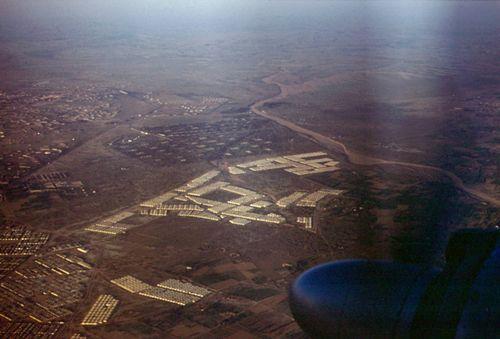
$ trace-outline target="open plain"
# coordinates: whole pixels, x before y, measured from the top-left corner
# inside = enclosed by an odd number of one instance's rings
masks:
[[[0,6],[0,337],[111,338],[305,338],[287,306],[288,286],[299,273],[319,263],[346,258],[386,259],[429,265],[442,265],[443,250],[450,233],[458,228],[497,228],[500,221],[499,159],[500,91],[499,8],[492,2],[431,2],[427,3],[295,1],[216,1],[124,3],[117,1],[5,1]]]

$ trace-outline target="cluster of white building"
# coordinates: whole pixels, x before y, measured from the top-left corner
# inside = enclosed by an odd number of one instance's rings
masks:
[[[235,166],[232,166],[228,167],[228,172],[233,175],[238,175],[246,173],[246,171]]]
[[[322,189],[315,192],[309,194],[305,196],[296,202],[296,205],[300,207],[310,207],[315,208],[319,201],[326,197],[326,196],[333,195],[337,196],[338,195],[342,193],[342,191],[340,190],[326,189]]]
[[[119,278],[111,280],[111,284],[112,283],[126,290],[131,293],[137,293],[150,287],[152,287],[150,285],[132,276],[128,275]]]
[[[229,223],[240,226],[244,226],[251,222],[250,220],[241,218],[234,218],[228,221],[231,222]]]
[[[197,286],[189,282],[185,282],[175,279],[168,279],[158,284],[158,286],[164,288],[188,294],[202,298],[207,295],[211,293],[210,290],[200,286]]]
[[[301,216],[297,217],[297,223],[303,224],[306,229],[310,229],[313,227],[313,223],[312,218],[311,216]]]
[[[141,203],[140,206],[143,207],[148,207],[152,208],[156,207],[161,206],[163,202],[168,201],[176,196],[177,194],[172,192],[169,192],[162,194],[159,196]]]
[[[200,114],[204,112],[208,109],[210,109],[220,105],[226,102],[228,99],[224,98],[214,97],[202,97],[201,102],[195,103],[184,103],[180,106],[183,110],[185,114]]]
[[[286,208],[300,199],[307,194],[306,192],[298,191],[291,194],[280,199],[276,202],[277,206],[281,207],[282,208]]]
[[[129,211],[123,211],[100,221],[87,227],[84,229],[91,232],[115,235],[123,233],[134,225],[129,224],[119,223],[123,220],[135,214]]]
[[[284,208],[294,205],[301,207],[308,207],[315,208],[320,200],[330,195],[336,196],[342,193],[342,190],[328,189],[322,189],[308,194],[307,192],[297,191],[280,199],[276,202],[277,206]]]
[[[208,220],[215,221],[220,221],[220,217],[215,214],[205,211],[182,211],[178,213],[178,216],[185,217],[193,217],[195,218]]]
[[[163,194],[158,198],[151,199],[141,205],[141,214],[145,214],[155,216],[164,216],[171,212],[178,212],[177,216],[199,218],[209,220],[218,221],[227,217],[232,217],[229,222],[236,225],[245,225],[252,221],[277,224],[285,222],[284,216],[273,213],[258,213],[257,210],[266,208],[272,205],[271,201],[264,200],[265,196],[254,191],[239,186],[233,185],[225,181],[209,182],[221,173],[216,170],[212,170],[174,190]],[[220,201],[206,198],[203,196],[218,191],[223,191],[232,193],[238,195],[238,197],[227,201]],[[170,200],[184,201],[183,205],[170,203]]]
[[[293,155],[276,157],[272,157],[244,163],[229,168],[228,171],[232,174],[243,174],[247,170],[256,172],[281,169],[290,173],[302,176],[303,175],[315,174],[319,173],[330,172],[338,170],[338,162],[330,158],[326,157],[327,154],[323,152],[312,152]]]
[[[205,210],[201,206],[193,204],[169,204],[167,205],[162,205],[158,207],[150,208],[145,208],[143,207],[139,210],[141,215],[162,216],[166,216],[172,212],[188,211],[201,212]]]
[[[134,226],[133,225],[127,224],[118,224],[108,225],[104,224],[96,223],[85,228],[86,231],[111,235],[116,235],[124,233],[130,228]]]
[[[237,207],[226,211],[222,212],[222,215],[227,216],[233,217],[239,219],[245,219],[249,221],[256,221],[275,224],[280,224],[286,221],[284,217],[278,214],[272,213],[262,214],[251,212],[252,207],[248,206],[248,210],[243,210]],[[236,224],[233,220],[233,224]]]
[[[197,301],[211,293],[208,289],[188,282],[184,282],[176,279],[169,279],[159,283],[155,286],[150,285],[136,278],[129,275],[127,275],[117,279],[111,280],[112,283],[132,293],[159,300],[183,306]]]
[[[216,170],[212,170],[190,181],[186,184],[174,190],[177,192],[179,192],[183,193],[200,186],[208,182],[212,179],[216,177],[220,174],[220,171]]]
[[[275,224],[283,224],[286,220],[281,214],[264,212],[267,208],[273,205],[264,195],[243,187],[237,186],[223,180],[214,180],[222,173],[217,170],[211,170],[177,188],[140,203],[139,213],[143,215],[156,216],[166,216],[173,213],[183,217],[189,217],[215,221],[219,221],[226,218],[231,224],[243,226],[253,221]],[[231,174],[243,174],[248,170],[257,172],[275,169],[281,169],[299,175],[311,174],[336,170],[338,162],[334,161],[323,152],[314,152],[263,159],[232,166],[228,169]],[[295,192],[278,200],[275,204],[281,208],[286,208],[292,205],[315,208],[319,201],[329,195],[338,195],[343,191],[330,189],[322,189],[311,193],[300,191]],[[94,232],[110,234],[117,234],[125,232],[131,226],[118,222],[134,214],[127,211],[115,215],[90,226],[85,229]],[[206,196],[217,191],[229,192],[238,196],[225,202],[207,198]],[[306,226],[310,223],[304,222]]]
[[[188,192],[188,195],[195,196],[199,197],[205,195],[223,188],[225,186],[231,185],[227,182],[221,181],[216,181],[216,182],[202,186]]]
[[[90,309],[82,321],[80,325],[89,326],[93,326],[105,324],[118,304],[118,300],[110,295],[100,295]]]
[[[151,286],[151,287],[138,293],[140,295],[151,298],[179,305],[184,306],[188,304],[193,303],[200,299],[200,298],[187,294],[178,292],[160,287],[156,286]]]

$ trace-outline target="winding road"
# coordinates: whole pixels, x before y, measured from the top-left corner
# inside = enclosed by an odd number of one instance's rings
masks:
[[[492,196],[485,192],[466,186],[462,180],[452,172],[434,166],[405,162],[388,160],[371,157],[348,149],[345,144],[315,131],[305,128],[283,118],[275,116],[262,109],[263,105],[267,103],[283,99],[289,95],[286,87],[282,84],[274,80],[274,76],[270,76],[263,79],[266,84],[279,86],[280,92],[275,96],[254,102],[249,108],[255,114],[273,121],[289,129],[312,139],[320,145],[330,150],[339,151],[345,155],[350,163],[358,165],[388,165],[408,167],[413,169],[426,171],[447,176],[458,189],[481,201],[486,202],[496,207],[500,207],[500,200]]]

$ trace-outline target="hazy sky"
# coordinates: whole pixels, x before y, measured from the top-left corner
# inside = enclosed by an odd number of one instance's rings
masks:
[[[498,39],[500,35],[500,2],[454,1],[325,1],[245,0],[151,0],[141,1],[119,0],[0,0],[0,59],[3,69],[19,67],[43,69],[48,75],[60,71],[62,62],[66,60],[65,71],[71,70],[77,73],[87,69],[97,72],[124,73],[110,69],[119,60],[125,65],[150,67],[151,75],[160,77],[159,70],[170,71],[186,78],[186,74],[198,67],[198,80],[234,70],[233,77],[248,69],[264,72],[274,70],[286,63],[307,69],[321,63],[339,64],[338,55],[364,57],[367,67],[375,55],[398,60],[411,60],[415,58],[438,67],[445,66],[442,61],[435,61],[442,55],[458,55],[469,64],[479,63],[482,56],[477,51],[486,49],[489,54],[499,54]],[[470,49],[471,42],[480,44],[476,49]],[[137,74],[148,70],[136,68]]]
[[[498,30],[500,25],[500,2],[490,1],[483,2],[469,1],[391,1],[343,1],[221,0],[188,0],[176,1],[156,0],[136,1],[114,0],[0,0],[0,32],[4,38],[15,32],[34,33],[33,29],[59,29],[68,31],[90,29],[94,25],[100,25],[116,27],[124,31],[145,32],[159,32],[163,31],[190,32],[241,30],[266,31],[288,31],[292,30],[341,28],[348,29],[382,29],[388,32],[388,28],[405,32],[418,29],[459,32],[481,30]]]

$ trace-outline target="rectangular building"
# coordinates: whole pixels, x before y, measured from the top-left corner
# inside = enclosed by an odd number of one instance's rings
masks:
[[[90,309],[82,321],[80,325],[89,326],[93,326],[105,324],[118,304],[118,300],[110,295],[100,295]]]
[[[316,207],[317,203],[324,198],[329,195],[336,195],[341,194],[339,193],[343,191],[335,190],[331,190],[325,189],[327,190],[319,190],[308,195],[303,198],[297,202],[296,206],[307,207]]]
[[[158,286],[167,289],[173,290],[178,292],[185,293],[202,298],[210,293],[211,293],[208,289],[198,286],[188,282],[184,282],[176,279],[168,279],[156,285]]]
[[[188,304],[193,303],[201,298],[188,294],[182,293],[176,291],[163,288],[159,287],[152,287],[150,288],[139,292],[140,295],[155,299],[172,303],[183,306]]]
[[[298,200],[305,196],[308,193],[304,192],[298,191],[291,194],[280,199],[276,202],[276,205],[280,207],[285,208],[294,203]]]
[[[112,283],[132,293],[137,293],[141,291],[152,287],[152,286],[132,276],[128,275],[119,278],[111,280],[111,284]]]

